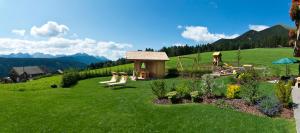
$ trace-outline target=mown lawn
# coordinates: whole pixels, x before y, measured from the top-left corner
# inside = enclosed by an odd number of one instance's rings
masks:
[[[229,133],[236,132],[263,132],[277,133],[295,132],[295,125],[293,120],[289,120],[274,118],[260,117],[240,112],[225,109],[221,109],[211,105],[198,104],[176,105],[156,105],[152,103],[154,97],[149,86],[150,81],[129,82],[127,88],[106,88],[97,83],[101,80],[106,80],[110,77],[101,78],[97,78],[80,81],[77,85],[71,88],[63,89],[64,88],[51,89],[48,85],[54,82],[58,82],[59,77],[50,77],[22,84],[10,85],[16,87],[12,90],[9,85],[0,85],[0,132],[118,132],[188,132],[205,132],[209,133],[214,132],[225,132]],[[272,92],[272,85],[268,84],[264,84],[261,88],[267,92]],[[168,82],[182,82],[183,79],[167,79]],[[17,89],[19,86],[26,89],[21,91]],[[221,79],[220,81],[227,81]]]
[[[289,48],[256,48],[258,49],[253,49],[241,50],[241,64],[251,64],[257,67],[265,67],[269,69],[273,74],[275,73],[276,69],[279,69],[281,74],[285,74],[285,65],[276,65],[272,64],[272,62],[281,58],[283,58],[288,57],[293,58],[293,49]],[[237,52],[236,50],[234,51],[222,51],[222,58],[224,63],[232,64],[236,64],[237,60],[236,59]],[[212,52],[207,52],[205,53],[201,53],[201,63],[204,64],[211,64],[212,62]],[[167,67],[172,68],[176,67],[177,61],[177,57],[172,57],[170,61],[167,62]],[[193,65],[193,61],[189,59],[182,59],[183,65],[186,69]],[[289,65],[291,70],[292,75],[293,74],[298,74],[298,64],[291,64],[293,65]],[[195,57],[196,55],[194,54],[192,55],[186,55],[189,57]],[[300,61],[300,58],[296,58],[299,59]]]
[[[285,75],[285,65],[275,65],[271,63],[274,61],[286,57],[293,58],[293,49],[291,48],[255,48],[257,49],[253,49],[241,50],[241,64],[251,64],[255,66],[256,67],[266,67],[269,72],[270,70],[271,74],[275,74],[277,70],[278,69],[281,75]],[[235,51],[222,51],[222,55],[223,62],[231,65],[235,65],[237,61],[236,59],[237,51],[238,50],[233,50]],[[118,66],[110,67],[106,69],[98,69],[92,71],[106,71],[104,70],[113,71],[125,71],[133,68],[133,64],[125,64],[127,65],[122,65]],[[200,63],[204,65],[204,66],[211,65],[212,63],[212,52],[206,52],[200,54],[201,59]],[[177,57],[171,57],[169,62],[168,60],[166,63],[166,67],[169,68],[176,68],[177,66],[177,61],[178,61]],[[190,69],[193,64],[193,60],[189,59],[184,59],[183,57],[182,62],[184,69]],[[291,71],[291,74],[297,75],[298,73],[298,64],[291,64],[287,66],[289,66]],[[196,54],[192,54],[190,55],[185,55],[188,57],[196,57]],[[299,59],[300,61],[300,58],[296,58]]]

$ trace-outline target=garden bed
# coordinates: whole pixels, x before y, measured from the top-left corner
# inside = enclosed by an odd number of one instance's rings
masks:
[[[217,98],[203,98],[193,102],[195,103],[198,104],[209,104],[214,105],[222,109],[232,109],[241,112],[243,112],[258,116],[267,116],[260,111],[257,105],[251,105],[247,104],[244,100],[240,99],[235,99]],[[163,99],[155,99],[154,98],[153,103],[163,105],[182,104],[184,104],[193,103],[190,99],[185,99],[179,100],[178,99],[176,103],[172,103],[169,99],[165,98]],[[280,117],[278,118],[291,119],[293,118],[293,109],[286,108],[282,108],[282,109],[278,115],[274,118]]]
[[[258,72],[253,69],[249,69],[228,78],[227,86],[222,82],[216,82],[216,78],[211,75],[207,74],[202,76],[200,80],[194,79],[181,83],[166,84],[163,80],[159,81],[156,81],[151,84],[151,88],[153,93],[157,98],[153,103],[160,104],[178,104],[193,103],[212,104],[222,108],[230,109],[251,114],[259,116],[263,116],[284,118],[288,119],[293,118],[293,114],[291,94],[293,82],[293,80],[286,81],[282,80],[278,81],[274,87],[274,93],[263,94],[259,88],[260,84],[264,81],[261,77]]]

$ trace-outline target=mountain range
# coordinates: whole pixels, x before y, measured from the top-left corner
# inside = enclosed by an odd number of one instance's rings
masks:
[[[268,48],[277,47],[287,47],[289,46],[288,41],[288,35],[290,28],[286,26],[282,25],[276,25],[269,28],[265,29],[261,31],[250,30],[241,35],[240,36],[233,39],[222,39],[218,40],[210,45],[218,49],[219,50],[226,50],[230,49],[231,50],[238,49],[239,46],[243,49],[253,48],[270,47]]]
[[[54,55],[39,53],[30,54],[26,53],[11,53],[13,54],[4,55],[0,55],[0,57],[5,58],[25,58],[29,59],[32,58],[49,59],[53,59],[69,61],[74,61],[86,64],[87,65],[91,64],[92,63],[105,62],[110,60],[103,56],[95,56],[89,55],[85,53],[79,53],[72,55]]]
[[[105,57],[95,56],[90,55],[83,53],[79,53],[72,55],[54,55],[39,53],[30,54],[26,53],[15,53],[17,54],[0,55],[0,77],[4,77],[9,75],[9,71],[10,71],[12,67],[34,66],[39,66],[45,68],[50,72],[52,73],[59,69],[65,70],[70,68],[83,69],[85,68],[92,63],[96,63],[110,61],[110,60]]]
[[[43,66],[51,72],[56,71],[57,69],[80,68],[78,69],[84,68],[88,65],[92,63],[110,61],[106,57],[96,56],[89,55],[85,53],[79,53],[72,55],[56,55],[54,56],[49,54],[37,53],[32,54],[24,53],[16,53],[18,54],[0,55],[0,77],[7,76],[9,72],[12,67],[29,66]],[[206,49],[214,51],[235,50],[239,48],[243,49],[256,48],[264,48],[287,47],[289,46],[288,41],[288,33],[291,28],[281,25],[276,25],[261,31],[257,31],[251,30],[246,32],[238,37],[231,39],[220,39],[213,43],[204,46]],[[191,53],[185,53],[188,54],[193,54]]]

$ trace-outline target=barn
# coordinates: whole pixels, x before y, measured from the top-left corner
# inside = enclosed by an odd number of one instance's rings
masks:
[[[43,69],[38,66],[27,66],[25,67],[13,67],[9,74],[11,79],[15,82],[23,82],[38,76],[45,75],[46,73]]]
[[[169,58],[165,52],[157,52],[139,51],[132,51],[126,53],[126,59],[134,62],[134,76],[137,76],[138,79],[144,79],[159,78],[163,78],[165,75],[165,62],[169,60]]]

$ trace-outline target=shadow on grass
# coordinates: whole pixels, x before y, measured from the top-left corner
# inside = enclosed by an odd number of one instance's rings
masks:
[[[105,88],[106,88],[114,90],[118,90],[130,88],[136,88],[138,87],[130,86],[105,86]]]

